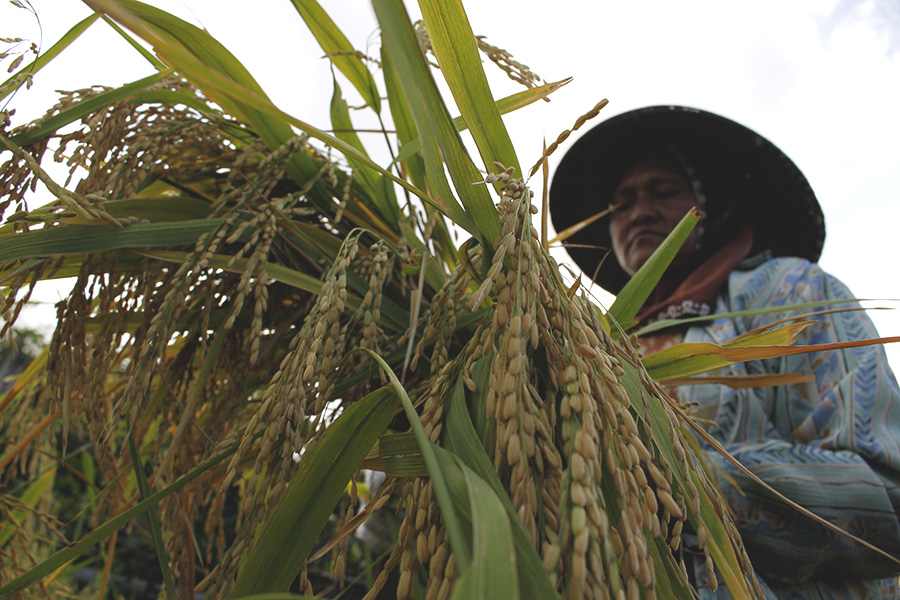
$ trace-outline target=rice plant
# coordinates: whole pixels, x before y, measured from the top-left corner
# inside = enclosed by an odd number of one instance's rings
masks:
[[[459,2],[420,0],[424,23],[412,23],[400,0],[374,0],[382,44],[380,56],[363,56],[314,0],[292,3],[337,70],[385,126],[395,159],[383,165],[370,158],[337,81],[331,101],[332,134],[278,109],[236,58],[206,32],[135,0],[86,0],[97,13],[71,30],[62,47],[95,21],[106,18],[146,43],[158,73],[116,89],[88,88],[67,93],[36,122],[2,131],[0,262],[5,336],[38,282],[73,276],[75,288],[58,306],[53,340],[0,401],[4,444],[0,453],[0,597],[96,596],[109,587],[119,536],[143,536],[154,550],[165,597],[311,597],[327,571],[327,597],[337,597],[351,565],[370,568],[364,597],[428,598],[691,598],[680,534],[693,530],[709,565],[737,598],[759,592],[738,534],[693,442],[690,417],[650,374],[625,329],[696,218],[691,214],[608,312],[597,307],[580,285],[566,285],[535,221],[535,200],[501,117],[559,89],[472,31]],[[400,521],[382,559],[351,557],[352,533],[371,517],[387,511]],[[525,87],[512,97],[494,99],[482,69],[485,56]],[[84,483],[84,500],[61,517],[59,481],[64,472]],[[43,56],[17,70],[1,90],[9,96],[53,56]],[[73,179],[60,184],[43,169],[51,159],[71,166]],[[84,588],[73,576],[84,560],[98,573]],[[377,491],[364,485],[365,471],[383,472],[387,478]],[[790,344],[793,330],[787,327],[773,343]],[[470,135],[480,156],[472,158],[462,136]],[[453,98],[442,97],[436,79],[443,77]]]

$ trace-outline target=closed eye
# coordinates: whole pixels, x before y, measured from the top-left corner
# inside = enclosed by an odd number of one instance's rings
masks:
[[[666,184],[668,185],[659,186],[652,191],[655,198],[662,199],[668,199],[690,192],[686,188],[679,186],[675,186]]]

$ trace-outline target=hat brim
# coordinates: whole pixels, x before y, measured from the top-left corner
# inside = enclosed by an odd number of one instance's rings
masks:
[[[550,214],[555,231],[559,232],[608,207],[609,178],[615,176],[618,159],[633,140],[641,138],[663,139],[682,147],[689,147],[692,157],[711,164],[728,165],[728,170],[741,180],[733,182],[753,190],[752,196],[741,201],[754,203],[749,207],[754,231],[755,251],[769,250],[773,256],[797,256],[816,262],[820,256],[825,236],[824,217],[814,193],[802,172],[780,149],[757,133],[727,118],[693,108],[674,106],[652,106],[620,114],[597,125],[576,141],[562,159],[555,172],[549,194]],[[578,266],[599,285],[612,293],[618,293],[629,279],[611,252],[608,216],[598,220],[564,242],[567,252]]]

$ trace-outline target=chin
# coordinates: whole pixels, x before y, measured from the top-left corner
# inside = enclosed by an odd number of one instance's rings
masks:
[[[638,256],[630,257],[628,261],[623,265],[620,261],[620,265],[626,273],[632,276],[645,264],[652,254],[652,252],[647,253],[642,253]]]

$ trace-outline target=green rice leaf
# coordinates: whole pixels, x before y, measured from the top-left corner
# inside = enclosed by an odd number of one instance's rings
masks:
[[[806,322],[794,324],[758,333],[751,336],[744,336],[739,340],[733,340],[721,345],[709,343],[682,343],[646,356],[642,362],[650,375],[657,379],[665,379],[690,376],[744,360],[771,358],[772,352],[779,353],[774,347],[791,345],[796,341],[799,335],[810,323]]]
[[[266,272],[269,278],[311,293],[317,294],[321,292],[322,281],[317,278],[277,264],[269,263],[266,267]],[[237,259],[231,256],[215,254],[210,257],[208,267],[220,269],[235,273],[243,273],[250,260],[243,258]],[[180,264],[184,262],[189,253],[173,251],[145,251],[140,253],[148,257]]]
[[[504,115],[529,105],[548,96],[571,81],[572,78],[546,84],[511,95],[496,101],[496,107],[500,115]],[[398,155],[398,159],[406,159],[420,151],[418,140],[413,137],[408,142],[404,144],[402,152]],[[467,122],[462,116],[454,117],[454,124],[461,133],[468,128]],[[389,97],[394,98],[393,94],[389,93]],[[401,129],[398,125],[398,134]]]
[[[154,7],[134,0],[89,0],[88,4],[96,10],[123,24],[152,45],[161,59],[171,67],[179,70],[201,64],[214,72],[226,74],[231,81],[259,95],[264,95],[263,90],[243,65],[208,32]],[[210,97],[227,111],[245,122],[253,122],[243,110],[241,104],[228,94],[220,94],[212,89]],[[270,122],[273,132],[284,128]],[[189,56],[193,61],[186,60]]]
[[[396,129],[400,150],[395,160],[403,163],[409,178],[417,187],[425,189],[426,185],[425,168],[423,157],[419,154],[421,149],[415,123],[411,113],[409,102],[400,83],[394,66],[387,53],[383,45],[380,51],[384,74],[384,78],[391,115]],[[409,145],[410,151],[406,152]]]
[[[60,256],[91,253],[124,248],[148,248],[152,247],[192,245],[204,234],[212,232],[223,223],[224,219],[184,220],[173,223],[141,223],[123,227],[116,227],[109,225],[75,225],[47,228],[25,233],[2,237],[2,246],[0,250],[0,264],[8,261],[50,256]]]
[[[52,261],[52,268],[46,269],[40,280],[52,280],[77,276],[81,271],[85,263],[89,263],[89,273],[118,273],[138,268],[145,259],[135,253],[125,250],[119,250],[115,265],[109,265],[101,255],[92,255],[89,259],[85,255],[79,254],[50,259],[29,259],[22,263],[12,262],[8,268],[0,268],[0,283],[8,281],[17,275],[28,270],[43,261]]]
[[[816,352],[900,342],[900,336],[815,345],[794,345],[725,346],[709,343],[687,343],[678,345],[679,351],[676,355],[667,353],[663,358],[653,360],[648,370],[653,377],[661,380],[677,377],[683,377],[708,371],[728,364],[753,360],[760,360]],[[648,359],[660,353],[646,357]]]
[[[152,540],[163,577],[167,595],[172,600],[176,598],[174,583],[169,565],[165,547],[162,537],[160,522],[154,510],[147,510],[147,516]],[[127,435],[129,451],[141,499],[147,499],[151,493],[142,462],[132,431]]]
[[[101,16],[95,13],[85,18],[74,26],[57,42],[33,61],[20,69],[12,76],[3,83],[0,87],[4,92],[0,99],[4,98],[15,91],[17,88],[7,88],[15,78],[24,73],[34,74],[38,72],[72,43],[92,24]]]
[[[251,553],[239,572],[232,596],[236,598],[252,594],[287,591],[304,564],[309,553],[351,478],[372,446],[388,425],[393,416],[396,399],[394,391],[388,386],[373,392],[344,410],[301,461],[300,467],[261,533]]]
[[[206,32],[169,14],[133,0],[85,0],[92,8],[105,12],[149,42],[164,60],[226,110],[240,120],[251,125],[272,150],[277,149],[295,136],[292,126],[338,150],[346,156],[361,161],[445,213],[447,208],[439,193],[433,197],[375,163],[352,146],[312,125],[290,116],[274,106],[245,68],[228,50]],[[321,164],[305,151],[291,154],[288,164],[288,174],[299,183],[316,181],[308,195],[319,208],[327,213],[334,210],[334,200],[318,177]],[[369,224],[374,230],[391,231],[387,225],[379,222]],[[458,214],[467,222],[465,214],[460,210]]]
[[[374,196],[375,203],[383,217],[394,229],[394,231],[398,231],[401,218],[401,214],[400,207],[398,203],[393,182],[387,177],[376,175],[375,198]]]
[[[173,105],[182,104],[201,112],[209,111],[210,107],[195,94],[185,90],[164,90],[160,89],[140,92],[133,94],[129,97],[129,101],[138,104],[150,104],[155,103]]]
[[[658,577],[656,581],[656,592],[658,600],[695,600],[695,594],[689,585],[680,578]],[[680,567],[676,564],[674,556],[662,537],[648,537],[647,544],[649,553],[655,565],[663,565],[663,569],[667,572],[680,572]]]
[[[124,218],[133,217],[141,221],[150,221],[155,223],[191,220],[199,220],[209,216],[211,211],[210,203],[185,196],[155,196],[103,202],[102,207],[104,211],[114,218]],[[60,218],[59,222],[66,225],[88,225],[95,226],[95,221],[77,215],[72,217]],[[44,207],[30,211],[29,215],[39,216],[43,214],[52,215],[60,208],[55,203]],[[0,239],[5,234],[16,234],[12,222],[0,228]]]
[[[386,434],[381,436],[372,451],[377,451],[384,455],[420,454],[418,443],[414,433],[408,432]]]
[[[418,42],[402,6],[396,6],[396,2],[385,2],[380,19],[386,19],[386,24],[381,25],[385,44],[383,49],[387,64],[391,64],[398,83],[407,99],[411,115],[415,123],[423,157],[422,172],[426,187],[438,200],[439,209],[455,223],[473,235],[478,235],[477,227],[457,200],[446,178],[438,133],[430,121],[428,101],[436,99],[426,95],[427,83],[421,83],[424,77],[433,82],[426,66],[420,66],[418,57],[409,54],[410,48],[418,48]],[[406,20],[403,27],[396,20],[399,12]],[[439,105],[430,109],[444,109],[438,98]],[[379,6],[376,2],[376,15]],[[397,46],[392,52],[391,46]]]
[[[351,157],[347,157],[349,163],[357,176],[357,185],[363,187],[366,197],[372,200],[381,217],[396,230],[400,215],[397,203],[390,180],[381,176],[368,165]],[[336,137],[355,148],[362,154],[369,157],[354,128],[346,101],[342,98],[340,85],[335,78],[334,83],[334,91],[331,103],[331,117],[332,125]]]
[[[519,593],[524,600],[550,600],[558,597],[527,534],[519,521],[513,504],[500,481],[471,421],[466,406],[465,395],[461,377],[455,385],[448,403],[445,427],[444,443],[451,452],[489,488],[478,493],[492,492],[500,501],[505,510],[512,533],[514,544],[515,563]]]
[[[150,63],[159,70],[163,70],[167,67],[160,60],[139,43],[109,17],[105,16],[103,18],[106,23],[111,27],[130,45]]]
[[[680,377],[657,380],[667,387],[675,386],[690,385],[719,384],[727,386],[733,389],[741,389],[761,387],[769,387],[802,383],[815,381],[815,377],[811,375],[804,375],[797,373],[786,373],[782,374],[754,375],[720,376],[696,377]]]
[[[467,570],[461,572],[461,581],[451,598],[455,600],[474,598],[503,598],[514,600],[519,598],[519,582],[517,576],[517,555],[513,542],[512,524],[503,504],[491,486],[464,465],[460,464],[468,494],[468,499],[471,511],[473,560]],[[448,459],[458,461],[452,454],[440,451],[438,457],[443,469]]]
[[[377,113],[381,111],[381,98],[373,77],[360,56],[340,30],[316,0],[290,0],[330,60],[351,83],[370,107]]]
[[[42,121],[38,127],[26,130],[10,138],[12,142],[20,146],[25,146],[49,137],[61,128],[87,116],[95,113],[113,104],[129,98],[142,91],[151,85],[158,82],[171,75],[172,70],[166,70],[109,91],[100,93]]]
[[[273,151],[295,136],[293,130],[281,111],[274,108],[262,89],[246,68],[231,53],[206,31],[153,7],[134,0],[85,0],[88,5],[124,25],[153,47],[158,56],[166,63],[203,91],[212,100],[237,119],[252,126]],[[299,183],[315,180],[320,166],[307,152],[294,153],[288,163],[288,173]],[[328,209],[332,201],[322,182],[316,182],[309,195],[321,209]]]
[[[387,475],[401,477],[428,477],[428,471],[421,454],[404,456],[367,459],[361,464],[362,468],[383,472]]]
[[[393,63],[399,82],[405,93],[416,126],[424,157],[429,190],[447,206],[445,213],[456,223],[477,237],[485,248],[488,258],[492,255],[493,241],[500,232],[499,217],[483,179],[469,156],[445,105],[420,48],[411,22],[400,0],[375,0],[374,7],[381,27],[388,60]],[[444,160],[460,200],[465,208],[463,215],[449,188],[443,168]]]
[[[489,87],[474,34],[460,0],[420,0],[419,4],[443,75],[478,148],[487,171],[496,172],[495,162],[515,168],[514,177],[523,177],[516,154]]]
[[[342,92],[336,77],[333,81],[333,93],[330,106],[331,121],[335,136],[351,146],[364,155],[369,156],[355,130],[349,111],[348,105],[342,96]],[[367,185],[370,196],[375,185],[375,179],[371,170],[367,168],[364,172],[360,170],[359,175]],[[359,172],[359,167],[353,163],[356,161],[350,160],[350,165]]]
[[[467,568],[471,560],[471,552],[465,530],[459,522],[450,493],[449,487],[439,464],[437,454],[440,448],[431,443],[414,407],[401,383],[389,365],[376,353],[367,349],[362,349],[372,357],[390,379],[390,384],[399,398],[415,435],[428,470],[436,500],[437,500],[460,572]]]
[[[735,553],[724,525],[706,490],[700,481],[699,470],[692,470],[689,475],[693,480],[701,500],[699,515],[693,515],[694,526],[702,522],[706,527],[708,532],[706,540],[707,549],[724,581],[725,586],[734,597],[753,597],[749,583],[744,576],[740,561]]]
[[[837,305],[850,305],[854,303],[868,301],[885,301],[877,299],[840,299],[838,300],[825,300],[813,302],[769,307],[764,308],[706,315],[681,319],[668,319],[654,322],[633,332],[638,336],[643,336],[670,327],[681,326],[688,324],[726,319],[741,318],[768,314],[785,313]],[[877,308],[862,308],[861,310],[893,310],[887,307],[879,307]],[[810,313],[805,317],[812,318],[816,317],[815,313]],[[860,310],[858,307],[852,307],[845,310]]]
[[[382,471],[389,475],[402,476],[427,476],[428,472],[420,449],[414,434],[410,432],[386,434],[380,437],[362,464],[363,468]]]

